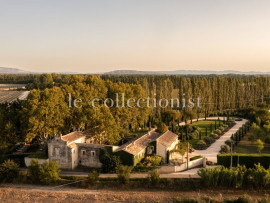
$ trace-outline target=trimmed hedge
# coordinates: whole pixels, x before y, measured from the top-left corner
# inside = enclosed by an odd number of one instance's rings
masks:
[[[268,169],[270,165],[270,154],[233,154],[233,166],[236,167],[238,163],[238,159],[239,159],[239,163],[240,165],[244,165],[248,168],[253,168],[255,164],[256,164],[260,163],[264,168]],[[218,165],[222,165],[226,167],[230,167],[231,155],[229,154],[218,154],[217,157],[217,163]]]

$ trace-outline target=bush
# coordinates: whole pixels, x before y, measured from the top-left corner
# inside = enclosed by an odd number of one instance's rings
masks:
[[[149,172],[149,177],[148,178],[149,182],[153,185],[157,185],[160,181],[160,175],[157,170],[154,170]]]
[[[269,168],[270,162],[270,154],[233,154],[233,166],[237,166],[238,160],[239,158],[239,163],[240,165],[244,165],[248,168],[253,168],[255,164],[259,164],[259,163],[265,168]],[[230,163],[231,155],[229,154],[218,154],[217,157],[217,163],[218,165],[222,165],[226,167],[230,167]]]
[[[255,163],[255,168],[251,169],[250,172],[250,178],[253,184],[257,187],[264,187],[270,184],[270,169],[266,169],[259,164],[257,166]]]
[[[88,178],[88,182],[93,185],[94,184],[99,180],[99,173],[95,170],[93,170],[93,171],[89,173]]]
[[[225,143],[226,145],[231,146],[231,144],[235,143],[234,142],[233,140],[226,140]]]
[[[40,177],[40,167],[39,160],[37,159],[33,159],[31,162],[29,168],[28,166],[29,170],[29,173],[30,177],[33,182],[38,182]]]
[[[255,136],[256,135],[252,134],[248,136],[248,140],[252,142],[255,140]]]
[[[17,178],[18,178],[19,174],[19,165],[12,160],[5,160],[0,166],[0,182],[11,182]]]
[[[102,167],[101,169],[103,173],[106,173],[115,172],[116,168],[120,165],[121,162],[119,156],[112,155],[110,154],[106,151],[102,156],[101,154],[100,161],[102,163]]]
[[[216,134],[221,135],[222,133],[222,131],[218,129],[213,132]]]
[[[58,165],[57,162],[53,161],[54,162],[44,162],[40,167],[40,181],[45,184],[50,184],[55,183],[60,179],[59,176],[59,172],[62,170],[60,170]]]
[[[223,154],[231,152],[230,151],[230,146],[226,145],[221,145],[221,147],[219,148],[221,148],[220,152]]]
[[[147,156],[144,161],[147,163],[151,163],[152,166],[159,166],[161,162],[162,158],[163,157],[157,156]]]
[[[124,184],[128,183],[130,178],[130,172],[131,172],[133,167],[129,166],[120,165],[116,168],[116,172],[118,177],[119,182],[123,183]]]
[[[265,140],[265,143],[270,144],[270,135],[269,135],[265,138],[264,142]]]
[[[214,139],[218,139],[219,137],[219,135],[214,133],[212,133],[211,132],[210,137]]]
[[[201,140],[196,144],[196,149],[202,150],[207,148],[207,143],[206,145],[205,141]]]
[[[207,145],[209,145],[215,142],[215,141],[216,140],[211,137],[204,137],[204,139],[203,139]]]
[[[227,129],[229,126],[225,124],[223,124],[224,129]]]
[[[225,128],[221,126],[220,128],[219,126],[219,129],[222,133],[225,129]]]
[[[207,187],[215,187],[219,186],[232,187],[238,188],[242,187],[245,178],[247,173],[247,168],[245,167],[240,166],[229,169],[222,166],[217,166],[219,167],[211,168],[203,168],[198,171],[198,174],[201,178],[202,184]]]

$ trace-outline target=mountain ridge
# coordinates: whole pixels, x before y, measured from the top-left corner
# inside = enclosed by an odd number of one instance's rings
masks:
[[[214,71],[210,70],[183,70],[163,71],[148,71],[128,70],[116,70],[107,72],[91,73],[68,72],[33,72],[27,71],[17,68],[4,67],[0,67],[0,74],[27,74],[31,73],[32,74],[53,73],[64,74],[90,74],[111,75],[226,75],[230,74],[245,75],[270,75],[270,72],[249,71],[244,72],[240,71],[232,70]]]

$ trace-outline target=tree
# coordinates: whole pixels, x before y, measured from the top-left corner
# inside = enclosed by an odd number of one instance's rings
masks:
[[[89,183],[93,185],[94,184],[99,180],[99,173],[95,170],[93,170],[93,171],[89,173],[88,178]]]
[[[7,160],[0,164],[0,182],[11,182],[19,176],[19,165],[12,160]]]
[[[166,132],[167,130],[168,132],[168,126],[166,124],[162,123],[160,123],[157,128],[157,132],[162,133]]]
[[[130,178],[130,172],[131,172],[133,168],[132,166],[128,166],[120,165],[116,168],[116,172],[118,177],[119,182],[123,183],[124,184],[128,183]]]
[[[100,162],[102,163],[102,167],[101,169],[103,173],[106,173],[115,172],[116,168],[121,164],[120,157],[118,156],[113,155],[109,153],[106,150],[105,152],[103,151],[100,156]]]
[[[43,163],[40,168],[40,181],[45,184],[50,184],[55,183],[60,179],[59,174],[60,170],[61,171],[56,161],[48,162],[47,161]]]
[[[31,162],[29,168],[28,166],[29,170],[29,173],[31,178],[33,182],[38,182],[40,178],[40,167],[39,160],[37,159],[33,159]]]
[[[259,138],[256,142],[256,146],[258,153],[262,153],[261,152],[264,148],[264,144]]]

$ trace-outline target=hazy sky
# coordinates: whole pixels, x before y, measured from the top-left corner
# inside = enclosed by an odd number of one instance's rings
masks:
[[[245,71],[270,71],[270,0],[162,0],[84,0],[0,0],[0,67],[15,67],[30,71],[47,71],[98,72],[109,71],[118,69],[159,70],[196,69],[205,70],[223,70],[227,69]]]

